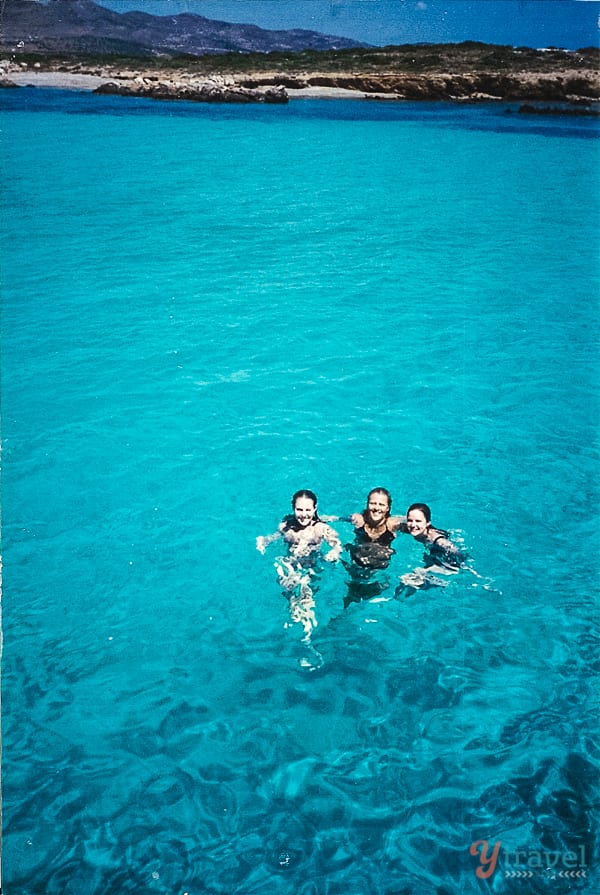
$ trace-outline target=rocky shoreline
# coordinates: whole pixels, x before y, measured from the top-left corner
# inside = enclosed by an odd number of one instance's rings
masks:
[[[168,82],[148,83],[142,80],[125,84],[112,81],[104,82],[94,90],[94,93],[125,96],[140,96],[160,100],[182,100],[211,103],[231,103],[246,104],[250,103],[283,104],[287,103],[289,98],[285,89],[281,86],[269,86],[259,89],[235,85],[220,84],[213,81],[196,84],[182,84],[178,82]]]
[[[488,102],[493,101],[565,104],[576,110],[580,107],[595,109],[600,102],[600,74],[599,70],[561,69],[551,71],[418,72],[294,72],[268,71],[219,74],[198,72],[193,69],[163,67],[147,69],[141,67],[121,68],[115,65],[88,66],[75,62],[50,65],[40,61],[33,64],[14,60],[0,61],[0,87],[33,85],[60,87],[64,89],[86,89],[105,94],[148,97],[160,100],[185,100],[199,102],[286,104],[290,99],[305,97],[343,97],[416,101]]]
[[[600,74],[596,72],[585,73],[575,70],[561,70],[556,72],[524,73],[484,72],[462,73],[413,73],[351,74],[314,73],[304,77],[287,77],[279,79],[279,83],[287,89],[299,89],[322,86],[328,88],[352,90],[367,97],[376,95],[401,100],[420,101],[445,100],[463,102],[492,101],[536,101],[563,102],[575,104],[600,102]],[[246,77],[242,82],[245,86],[257,88],[273,82],[272,76]]]

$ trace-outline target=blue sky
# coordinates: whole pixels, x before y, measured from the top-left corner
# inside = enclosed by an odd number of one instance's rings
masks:
[[[190,12],[225,21],[252,23],[271,29],[303,28],[355,39],[378,45],[420,42],[457,42],[470,39],[492,43],[544,47],[553,46],[571,49],[600,45],[600,0],[95,0],[119,13],[135,9],[158,15],[173,15],[180,12]]]

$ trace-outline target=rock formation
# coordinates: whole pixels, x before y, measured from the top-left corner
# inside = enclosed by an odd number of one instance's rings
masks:
[[[159,100],[183,100],[208,103],[250,103],[283,104],[288,103],[288,94],[283,87],[274,86],[261,89],[253,89],[248,87],[207,82],[197,85],[182,84],[181,82],[164,82],[152,83],[138,77],[135,82],[120,83],[108,80],[93,91],[98,94],[111,94],[123,96],[133,96],[148,97]]]

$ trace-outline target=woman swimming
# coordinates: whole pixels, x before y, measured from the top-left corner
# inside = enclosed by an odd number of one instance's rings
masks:
[[[429,570],[433,567],[443,574],[451,574],[457,571],[467,557],[449,540],[448,532],[434,527],[431,523],[431,511],[428,505],[423,503],[414,503],[408,508],[405,521],[400,524],[399,530],[410,535],[420,543],[424,544],[426,549],[423,557],[424,567],[416,569],[412,572],[402,576],[402,584],[412,587],[420,587],[425,584],[445,585],[446,581],[431,576]]]
[[[292,620],[302,623],[307,640],[317,623],[314,611],[314,598],[310,580],[323,543],[328,544],[331,549],[322,556],[325,561],[333,562],[339,560],[342,550],[341,541],[334,529],[319,518],[317,510],[317,498],[314,492],[305,489],[296,492],[292,498],[293,513],[284,517],[274,534],[256,537],[256,548],[264,554],[266,547],[277,539],[282,538],[286,541],[288,548],[288,557],[279,557],[275,563],[279,581],[285,593],[290,595],[290,607]]]
[[[352,562],[345,565],[350,574],[347,593],[344,599],[344,607],[347,608],[351,603],[372,598],[381,594],[389,584],[388,580],[377,579],[376,572],[387,568],[394,553],[392,546],[396,534],[405,520],[401,517],[391,517],[392,498],[389,491],[381,486],[371,490],[367,496],[365,509],[341,520],[351,522],[356,530],[354,543],[344,545],[350,554]]]
[[[341,554],[341,543],[338,535],[331,527],[319,518],[317,511],[317,498],[313,491],[307,490],[300,490],[293,495],[292,500],[293,514],[285,516],[274,534],[256,537],[256,546],[260,553],[265,553],[265,547],[282,536],[287,543],[289,555],[297,559],[310,557],[319,551],[323,542],[327,543],[332,549],[322,557],[328,561],[337,561]]]
[[[407,509],[406,521],[401,524],[400,530],[409,534],[418,541],[426,545],[426,553],[424,557],[425,563],[429,560],[434,562],[439,561],[457,567],[465,558],[464,554],[449,540],[447,531],[435,528],[431,523],[431,511],[428,505],[423,503],[414,503]]]
[[[371,490],[367,496],[366,508],[360,513],[352,514],[349,518],[355,529],[355,543],[347,547],[354,562],[363,568],[386,568],[393,553],[391,546],[396,534],[405,521],[403,517],[391,517],[392,497],[387,489],[379,487]]]

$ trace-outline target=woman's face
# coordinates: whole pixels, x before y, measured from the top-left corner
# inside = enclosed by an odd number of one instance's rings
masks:
[[[387,495],[381,492],[374,492],[369,496],[367,506],[368,513],[372,522],[376,524],[379,524],[385,520],[389,514],[389,501]]]
[[[409,533],[414,537],[426,534],[429,526],[429,524],[423,512],[420,510],[413,509],[408,513],[406,522]]]
[[[294,505],[294,513],[295,517],[300,524],[305,528],[313,519],[316,511],[316,507],[314,503],[310,498],[304,497],[298,497]]]

